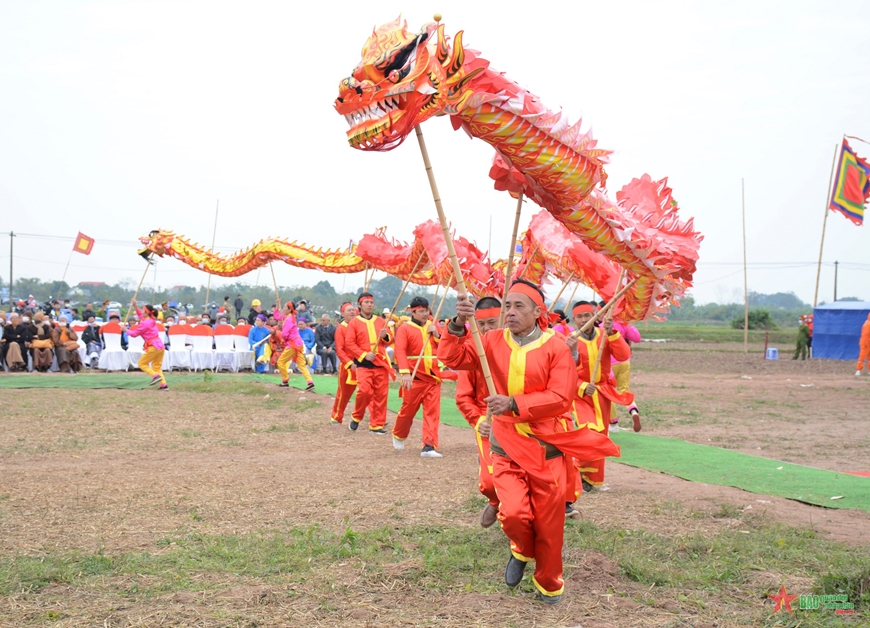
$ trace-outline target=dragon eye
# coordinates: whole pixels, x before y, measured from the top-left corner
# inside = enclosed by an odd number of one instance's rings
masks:
[[[400,81],[402,77],[399,71],[395,70],[391,70],[387,76],[388,80],[395,84]]]

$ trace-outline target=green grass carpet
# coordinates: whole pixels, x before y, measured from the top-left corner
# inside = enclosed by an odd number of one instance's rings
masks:
[[[738,488],[754,493],[777,496],[832,508],[859,509],[870,512],[870,479],[858,476],[804,466],[750,455],[710,446],[695,444],[676,439],[620,431],[611,437],[621,448],[621,463],[682,478],[691,481]]]

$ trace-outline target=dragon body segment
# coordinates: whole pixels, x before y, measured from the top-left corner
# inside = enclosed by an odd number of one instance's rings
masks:
[[[463,47],[461,30],[449,43],[442,23],[428,23],[417,33],[408,32],[406,24],[399,19],[375,29],[363,48],[361,60],[350,76],[341,81],[334,108],[349,121],[348,140],[352,147],[367,151],[391,150],[400,144],[415,126],[436,115],[450,115],[453,127],[491,144],[496,152],[491,174],[497,189],[509,191],[513,197],[522,193],[543,208],[588,245],[590,250],[605,256],[639,279],[630,293],[636,304],[628,309],[645,318],[664,310],[690,286],[702,237],[693,228],[692,221],[681,222],[665,180],[653,181],[647,174],[624,187],[613,203],[604,192],[609,151],[598,148],[590,132],[581,132],[581,121],[571,125],[563,113],[545,108],[538,98],[495,70],[478,52]]]

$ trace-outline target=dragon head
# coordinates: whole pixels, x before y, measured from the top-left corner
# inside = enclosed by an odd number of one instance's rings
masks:
[[[417,33],[408,32],[406,23],[399,18],[375,29],[363,48],[361,60],[350,76],[340,81],[339,94],[334,106],[339,114],[344,115],[350,127],[347,134],[349,144],[354,148],[370,151],[386,151],[398,146],[410,133],[415,126],[434,116],[458,111],[470,95],[467,83],[479,70],[469,72],[463,66],[465,54],[462,44],[462,32],[457,32],[451,48],[444,34],[444,26],[436,22],[428,23]]]
[[[152,253],[162,257],[171,244],[175,236],[174,232],[163,230],[153,230],[146,236],[138,238],[144,247],[138,253],[144,257]]]

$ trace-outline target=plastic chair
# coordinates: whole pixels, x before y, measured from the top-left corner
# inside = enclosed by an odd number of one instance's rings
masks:
[[[220,371],[223,367],[236,373],[238,370],[237,358],[234,344],[234,328],[230,325],[217,325],[214,329],[215,359],[215,370]]]
[[[165,362],[166,370],[171,370],[175,368],[192,370],[191,350],[187,345],[189,338],[188,332],[192,329],[186,325],[174,325],[169,327],[167,334],[170,340]]]
[[[239,325],[233,329],[233,336],[236,358],[236,370],[248,369],[253,370],[255,367],[255,353],[251,348],[248,338],[252,325]]]
[[[136,337],[128,335],[128,340],[127,357],[129,366],[135,369],[138,369],[138,363],[145,351],[144,340],[141,336]]]
[[[108,371],[113,371],[128,370],[129,362],[126,354],[121,345],[121,326],[116,322],[106,323],[100,328],[105,342],[105,346],[99,357],[98,368]]]
[[[189,335],[193,342],[193,347],[191,353],[191,364],[194,371],[207,369],[214,370],[215,366],[215,352],[213,346],[213,331],[209,325],[190,325]]]
[[[768,348],[764,359],[771,360],[779,360],[779,355],[778,348]]]

